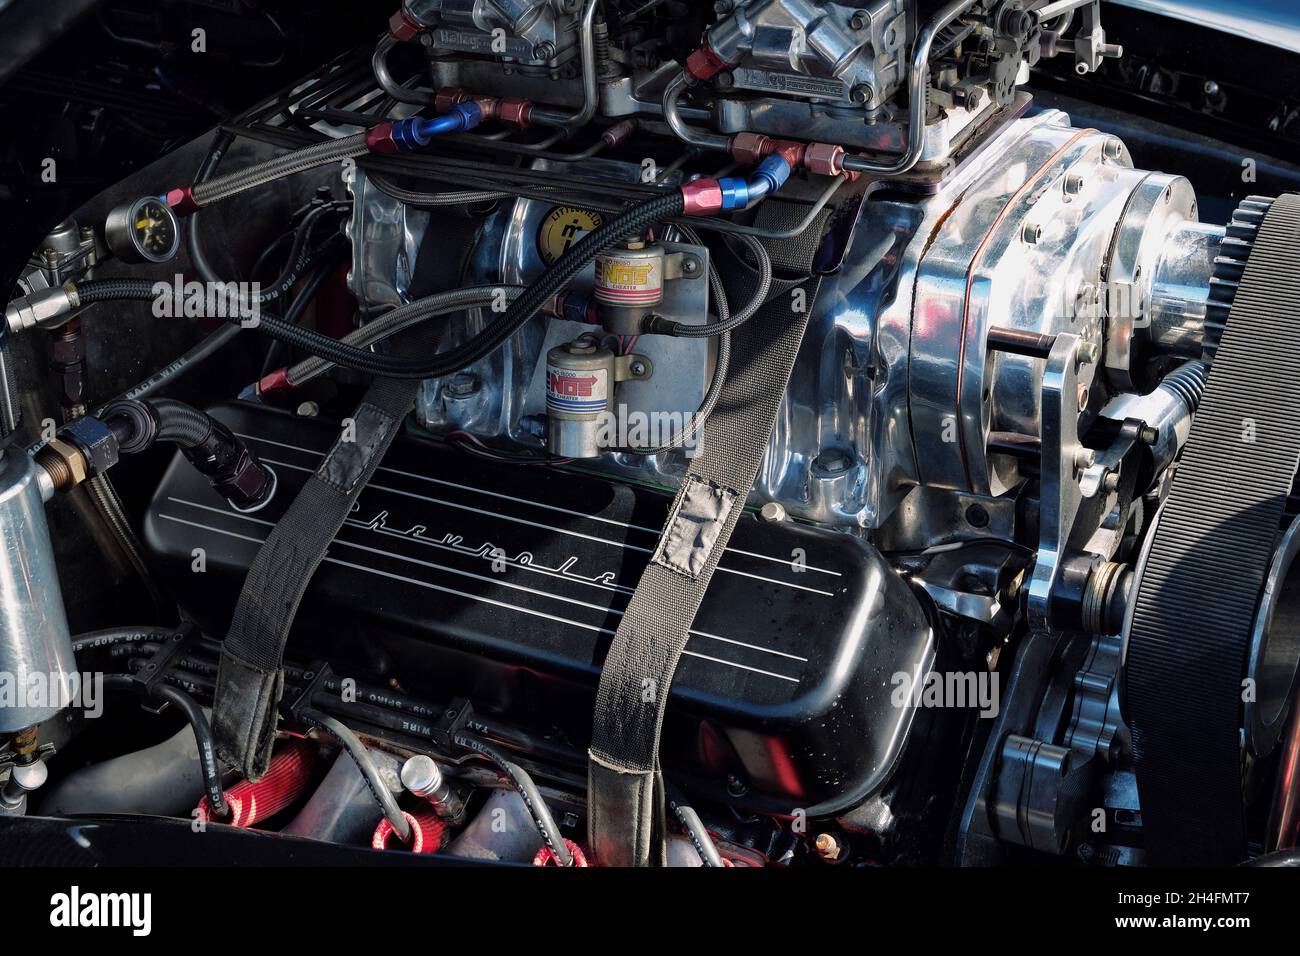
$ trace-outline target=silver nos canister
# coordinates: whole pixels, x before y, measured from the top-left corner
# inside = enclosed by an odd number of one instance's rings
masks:
[[[593,296],[598,304],[602,325],[613,334],[633,335],[641,331],[643,318],[664,300],[665,254],[662,246],[636,241],[629,241],[596,257]]]
[[[602,417],[608,411],[616,377],[616,357],[611,350],[601,347],[593,336],[583,336],[576,340],[553,348],[548,352],[546,374],[547,441],[552,454],[568,458],[592,458],[601,455],[602,447],[599,441]]]
[[[0,681],[9,685],[9,693],[0,694],[0,733],[13,733],[51,718],[70,702],[72,676],[77,670],[44,508],[44,501],[31,458],[19,450],[10,450],[0,458]]]

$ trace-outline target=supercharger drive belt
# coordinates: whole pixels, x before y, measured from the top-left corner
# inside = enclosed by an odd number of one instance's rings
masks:
[[[1286,195],[1271,202],[1249,199],[1234,219],[1225,248],[1246,247],[1244,268],[1224,259],[1228,273],[1219,286],[1236,286],[1204,396],[1190,438],[1152,538],[1132,606],[1125,662],[1125,714],[1131,728],[1146,845],[1153,863],[1208,865],[1239,863],[1246,855],[1242,789],[1243,711],[1250,640],[1262,586],[1277,540],[1281,520],[1300,456],[1300,195]]]

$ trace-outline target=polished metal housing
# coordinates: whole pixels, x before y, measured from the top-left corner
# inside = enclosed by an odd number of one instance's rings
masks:
[[[75,696],[77,670],[52,547],[44,510],[44,499],[31,458],[20,450],[9,449],[0,460],[0,681],[9,687],[0,704],[0,733],[14,733],[46,720],[58,713]]]

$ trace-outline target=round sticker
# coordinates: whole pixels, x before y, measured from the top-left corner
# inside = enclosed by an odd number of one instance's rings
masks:
[[[539,254],[545,263],[550,265],[585,235],[599,227],[604,221],[599,213],[568,206],[560,206],[554,208],[543,220],[538,231],[537,241]]]

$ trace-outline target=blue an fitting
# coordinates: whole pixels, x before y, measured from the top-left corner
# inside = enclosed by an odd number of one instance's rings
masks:
[[[742,209],[777,191],[787,180],[791,172],[791,167],[785,159],[777,155],[773,155],[762,160],[749,180],[731,177],[718,179],[722,194],[722,210]]]
[[[579,292],[569,292],[561,299],[561,318],[570,321],[585,323],[589,323],[592,300],[589,295]]]
[[[756,187],[760,188],[760,192],[751,198],[760,198],[765,195],[777,192],[787,181],[791,173],[791,168],[789,164],[782,156],[773,155],[764,159],[757,167],[750,187],[752,195]]]
[[[392,138],[400,149],[408,150],[427,145],[434,136],[471,129],[477,126],[482,120],[482,111],[478,104],[471,100],[454,106],[438,116],[432,118],[414,117],[394,122],[392,129]]]

